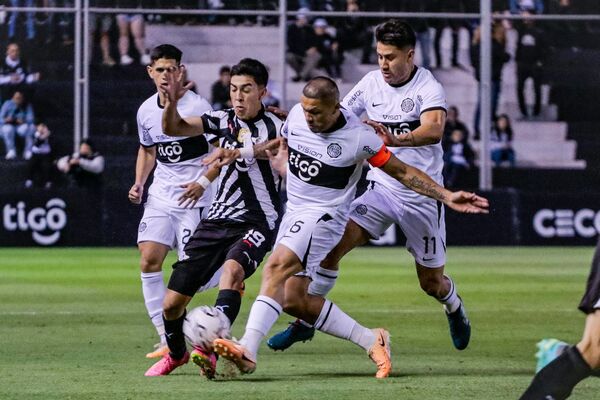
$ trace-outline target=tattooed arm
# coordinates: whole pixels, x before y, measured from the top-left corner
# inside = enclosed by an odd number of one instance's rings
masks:
[[[431,179],[431,177],[420,170],[405,163],[392,155],[389,160],[380,168],[386,173],[417,193],[421,194],[439,201],[451,208],[459,212],[468,213],[488,213],[488,209],[489,205],[488,200],[473,193],[461,191],[457,192],[452,192],[441,186]]]

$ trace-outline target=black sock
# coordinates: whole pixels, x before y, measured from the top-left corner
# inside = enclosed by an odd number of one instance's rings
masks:
[[[591,368],[585,361],[576,347],[572,345],[559,356],[536,374],[532,382],[520,400],[543,400],[548,399],[559,400],[566,399],[571,393],[574,387],[582,380],[588,377],[592,374]]]
[[[239,291],[231,289],[224,289],[219,291],[218,296],[215,303],[215,307],[221,310],[229,319],[231,324],[234,322],[239,312],[241,304],[241,295]]]
[[[184,336],[182,327],[186,314],[185,311],[182,316],[174,320],[166,320],[163,313],[163,319],[165,330],[165,335],[166,339],[170,352],[171,357],[178,360],[182,358],[187,350]]]

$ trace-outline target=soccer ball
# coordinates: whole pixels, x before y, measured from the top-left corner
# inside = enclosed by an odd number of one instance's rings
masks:
[[[230,338],[230,322],[226,315],[220,310],[214,307],[206,306],[202,306],[193,309],[187,314],[183,324],[183,332],[188,343],[195,347],[206,350],[212,350],[213,346],[213,341],[218,338]]]

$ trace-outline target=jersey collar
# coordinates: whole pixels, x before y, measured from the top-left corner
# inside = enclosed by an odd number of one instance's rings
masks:
[[[391,87],[398,88],[405,86],[407,84],[413,79],[417,72],[418,68],[416,65],[415,65],[408,79],[405,81],[401,83],[397,84],[389,84]]]

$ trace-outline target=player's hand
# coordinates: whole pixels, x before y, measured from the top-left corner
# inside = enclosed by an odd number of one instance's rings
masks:
[[[160,86],[161,91],[169,102],[175,102],[182,98],[186,92],[196,85],[193,81],[186,81],[187,77],[187,71],[184,65],[179,66],[179,68],[175,68],[164,75],[164,79]]]
[[[219,168],[225,165],[230,164],[240,157],[240,153],[239,149],[227,149],[219,147],[215,149],[207,156],[202,160],[203,164],[207,165],[211,164],[215,167]]]
[[[282,121],[286,119],[289,113],[287,110],[284,110],[278,107],[273,106],[269,106],[265,108],[267,111],[272,113],[276,115]]]
[[[395,146],[395,138],[384,125],[378,122],[370,119],[363,122],[375,129],[375,132],[382,140],[386,146]]]
[[[448,206],[454,210],[462,213],[479,214],[489,214],[489,203],[486,198],[479,196],[471,192],[459,191],[457,192],[452,192],[449,201],[445,203]]]
[[[288,150],[287,141],[282,138],[279,143],[279,147],[275,150],[266,149],[265,151],[267,155],[271,165],[274,170],[278,172],[280,176],[286,176],[288,157]]]
[[[133,203],[134,204],[140,204],[142,200],[142,197],[144,189],[143,185],[139,184],[134,184],[129,191],[128,195],[129,201]]]
[[[203,194],[204,194],[205,190],[199,183],[195,182],[191,182],[186,184],[180,185],[180,187],[186,189],[184,193],[178,199],[180,207],[187,208],[193,208]]]

